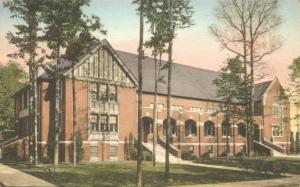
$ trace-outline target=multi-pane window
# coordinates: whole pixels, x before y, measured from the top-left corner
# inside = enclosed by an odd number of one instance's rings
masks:
[[[183,110],[183,106],[172,105],[171,108],[171,110],[178,111],[182,111]]]
[[[90,129],[92,132],[96,132],[99,131],[98,122],[98,115],[94,114],[91,114],[90,117],[89,121],[90,123]]]
[[[109,91],[110,101],[117,101],[117,87],[114,85],[110,85],[109,87]]]
[[[91,157],[96,158],[98,158],[99,154],[99,150],[98,146],[91,146],[90,151],[90,153]]]
[[[107,132],[108,130],[108,116],[106,115],[101,115],[100,118],[101,116],[100,123],[100,127],[102,132]]]
[[[194,120],[187,120],[185,124],[185,135],[188,136],[197,136],[197,132],[196,123]]]
[[[191,112],[200,113],[202,111],[201,108],[196,107],[192,107],[190,110]]]
[[[214,123],[210,121],[207,121],[206,123],[205,121],[204,128],[205,137],[210,137],[214,136]]]
[[[273,117],[283,117],[283,106],[277,103],[274,103],[272,106],[272,113]]]
[[[246,137],[246,125],[244,123],[240,123],[236,126],[238,127],[238,134],[243,137]]]
[[[275,136],[283,136],[283,125],[281,124],[273,124],[272,127],[272,135]]]
[[[222,135],[225,136],[231,136],[232,132],[231,134],[231,129],[230,124],[223,123],[222,126]]]
[[[89,88],[90,88],[89,92],[90,90],[90,95],[92,100],[97,100],[98,96],[98,84],[96,83],[91,83]]]
[[[107,85],[105,84],[99,84],[99,99],[102,101],[107,101],[108,97],[107,89]]]
[[[117,120],[117,116],[113,115],[111,115],[109,119],[110,125],[110,132],[117,132],[118,130]]]
[[[110,149],[110,157],[118,157],[118,146],[112,146],[111,144]]]

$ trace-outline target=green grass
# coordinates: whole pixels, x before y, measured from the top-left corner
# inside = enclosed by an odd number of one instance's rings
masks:
[[[258,160],[263,159],[267,161],[273,162],[277,162],[283,164],[286,168],[286,173],[291,174],[300,175],[300,159],[296,158],[285,158],[265,157],[266,158],[259,157],[258,158],[246,159],[252,162],[256,162]],[[227,158],[203,158],[196,160],[193,162],[198,163],[209,164],[227,166],[234,167],[238,167],[243,168],[243,167],[240,162],[240,159],[242,158],[231,158],[225,159]]]
[[[117,186],[134,186],[135,182],[136,168],[136,162],[104,162],[104,163],[85,165],[79,165],[75,167],[67,165],[59,165],[54,173],[52,165],[45,165],[37,167],[26,163],[6,163],[10,166],[21,170],[37,177],[41,178],[58,186]],[[276,176],[235,171],[231,171],[193,166],[175,165],[171,165],[171,180],[167,185],[164,181],[164,165],[158,164],[156,168],[152,167],[151,162],[143,162],[143,178],[144,186],[171,186],[182,185],[205,184],[210,184],[228,182],[256,180],[278,178],[281,176]]]

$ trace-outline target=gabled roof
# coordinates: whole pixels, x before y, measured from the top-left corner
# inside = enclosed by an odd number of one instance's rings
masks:
[[[254,97],[256,101],[261,101],[263,98],[263,96],[268,89],[272,83],[274,81],[268,81],[260,83],[259,83],[255,85],[254,92]]]
[[[173,64],[172,85],[172,92],[171,90],[173,96],[185,97],[190,98],[217,101],[221,101],[221,99],[217,97],[217,93],[216,86],[212,83],[218,76],[219,78],[219,73],[214,71],[198,68],[193,67],[175,63]],[[143,60],[143,91],[153,93],[154,91],[154,79],[155,63],[154,59],[147,57]],[[117,53],[126,66],[131,70],[136,78],[138,77],[138,68],[137,64],[138,60],[138,55],[130,53],[121,51],[117,51]],[[167,94],[167,84],[163,83],[159,83],[158,90],[158,94]],[[165,76],[164,80],[167,82],[167,71],[165,70],[161,72],[161,75]],[[166,63],[164,60],[162,64]]]
[[[219,72],[194,67],[180,64],[177,63],[173,63],[172,86],[172,95],[175,96],[196,99],[222,102],[222,99],[217,97],[217,88],[213,81],[220,76]],[[127,72],[137,85],[138,75],[138,55],[132,53],[121,51],[114,50],[111,46],[108,41],[104,39],[101,42],[97,41],[94,42],[88,47],[79,54],[75,63],[75,68],[82,63],[91,55],[95,52],[102,46],[104,46],[114,55],[117,60],[123,67],[126,72]],[[143,91],[149,93],[154,93],[154,80],[155,62],[153,58],[145,57],[143,60]],[[262,100],[264,94],[268,89],[272,83],[272,81],[268,81],[255,85],[255,91],[254,95],[257,101]],[[167,94],[167,83],[159,83],[158,89],[158,93],[163,95]],[[61,67],[65,69],[65,76],[70,71],[71,65],[71,61],[62,61]],[[164,78],[165,82],[167,82],[167,70],[162,70],[161,74]],[[41,78],[51,78],[46,72],[41,73]],[[167,63],[166,61],[162,61],[163,64]]]

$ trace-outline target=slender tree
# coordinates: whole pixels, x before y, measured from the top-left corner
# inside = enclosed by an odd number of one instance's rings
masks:
[[[134,3],[138,3],[139,5],[138,11],[140,19],[140,28],[139,37],[138,58],[138,88],[139,86],[138,95],[138,130],[137,151],[137,168],[136,183],[137,187],[141,187],[142,185],[142,124],[142,106],[143,102],[142,98],[143,86],[143,74],[142,70],[143,70],[142,60],[144,56],[144,52],[143,48],[144,42],[144,0],[137,0],[139,1],[134,1]]]
[[[156,164],[156,148],[158,135],[157,132],[157,106],[158,100],[157,96],[158,86],[159,83],[164,83],[164,76],[161,76],[161,72],[162,56],[165,51],[166,51],[165,47],[167,43],[167,39],[165,35],[166,31],[165,24],[164,26],[162,17],[166,15],[163,11],[159,11],[162,9],[162,5],[159,0],[154,0],[152,1],[147,1],[145,4],[145,16],[147,21],[150,25],[150,29],[151,37],[148,41],[145,42],[145,47],[152,49],[152,55],[154,58],[155,63],[154,64],[154,92],[155,92],[154,96],[153,119],[153,145],[152,158],[153,166],[157,165]]]
[[[55,133],[54,160],[54,165],[58,165],[59,153],[59,136],[61,129],[62,110],[61,101],[61,88],[62,74],[63,68],[60,67],[62,55],[61,50],[67,47],[70,42],[77,36],[79,32],[85,31],[85,29],[89,28],[88,24],[100,27],[101,25],[98,17],[94,16],[90,19],[85,16],[82,11],[83,6],[89,5],[89,0],[78,0],[74,1],[66,0],[45,0],[43,4],[42,18],[44,25],[44,39],[47,43],[47,45],[52,51],[51,55],[48,56],[49,59],[54,59],[56,62],[56,66],[53,67],[53,74],[55,81],[55,111],[53,123]],[[73,141],[76,142],[75,133],[74,135]],[[76,153],[76,147],[73,152]]]
[[[4,3],[4,6],[8,8],[12,14],[11,18],[16,18],[22,20],[22,23],[15,25],[15,27],[17,30],[15,33],[11,32],[7,32],[7,38],[10,43],[15,45],[19,50],[9,56],[17,58],[18,57],[24,59],[29,68],[30,90],[29,98],[30,102],[30,107],[29,105],[30,113],[30,124],[33,125],[34,133],[34,141],[33,139],[34,147],[34,162],[36,166],[38,162],[37,145],[37,117],[38,113],[37,108],[38,104],[37,87],[37,71],[38,63],[42,62],[44,58],[37,59],[37,54],[38,44],[40,40],[38,33],[41,29],[39,23],[41,7],[41,2],[38,0],[12,0]]]
[[[289,89],[291,100],[296,107],[298,107],[297,110],[295,116],[292,116],[292,119],[296,121],[297,125],[297,130],[295,144],[295,151],[298,155],[300,148],[299,135],[300,117],[299,110],[298,108],[300,108],[300,56],[298,59],[297,57],[289,67],[290,71],[291,69],[290,80],[290,89]]]
[[[244,79],[243,81],[244,75],[244,70],[242,62],[237,58],[232,58],[227,61],[225,65],[221,68],[220,73],[220,77],[214,80],[214,83],[217,87],[217,96],[221,98],[225,102],[221,104],[220,103],[218,112],[216,113],[220,113],[224,114],[224,121],[226,136],[226,145],[227,149],[225,151],[226,157],[228,156],[229,146],[229,130],[231,129],[231,125],[234,125],[238,120],[243,119],[245,110],[245,108],[239,104],[243,102],[244,92]]]
[[[171,121],[171,100],[172,84],[172,80],[173,48],[173,41],[176,35],[176,30],[189,27],[192,25],[192,20],[191,20],[193,12],[193,8],[190,4],[190,0],[168,0],[168,2],[166,6],[168,11],[168,17],[167,15],[165,19],[167,19],[164,24],[166,25],[168,30],[167,30],[166,34],[168,39],[168,61],[167,66],[168,70],[167,91],[167,116],[166,137],[166,141],[165,174],[165,179],[168,180],[170,171],[169,160],[170,135],[171,135],[170,127]]]
[[[279,37],[276,32],[281,23],[281,17],[277,14],[278,0],[220,0],[216,10],[216,17],[219,23],[210,27],[212,33],[226,50],[242,58],[245,70],[244,87],[249,90],[245,94],[244,98],[248,112],[246,114],[245,119],[247,123],[247,152],[249,157],[251,157],[253,153],[252,148],[253,127],[254,119],[253,121],[254,109],[254,86],[256,79],[261,79],[264,75],[263,71],[258,71],[263,64],[264,57],[273,53],[273,52],[281,47],[281,43]]]

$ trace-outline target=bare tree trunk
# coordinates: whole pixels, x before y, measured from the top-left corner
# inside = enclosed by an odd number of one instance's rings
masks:
[[[153,166],[157,165],[156,164],[156,153],[157,137],[157,93],[158,83],[157,76],[158,78],[157,71],[157,58],[156,56],[154,57],[155,61],[155,90],[154,101],[153,118],[153,145],[152,158]]]
[[[72,94],[73,102],[72,100],[73,104],[73,166],[76,166],[77,160],[77,153],[76,136],[76,115],[77,117],[76,112],[76,89],[74,73],[74,63],[72,60]]]
[[[137,187],[141,187],[142,185],[142,102],[143,80],[142,66],[143,50],[144,27],[144,0],[141,0],[140,9],[140,31],[139,46],[138,51],[139,49],[138,64],[139,83],[138,100],[138,133],[137,152],[137,182]]]
[[[38,122],[37,115],[38,117],[38,102],[37,85],[37,69],[36,65],[33,65],[33,97],[34,95],[33,103],[34,107],[33,108],[33,113],[34,131],[34,155],[35,153],[34,159],[35,165],[38,165],[38,146],[37,148],[38,141],[37,135],[38,136],[37,128]]]
[[[59,140],[60,122],[61,112],[60,108],[61,94],[61,80],[60,75],[59,75],[55,77],[55,110],[54,119],[54,123],[55,131],[54,129],[55,136],[54,155],[54,165],[58,165],[59,161]],[[58,47],[57,52],[57,69],[59,65],[60,52],[59,54],[60,47]],[[59,71],[58,68],[57,71]]]
[[[168,77],[167,96],[167,117],[166,136],[166,145],[165,164],[165,180],[167,180],[168,182],[170,170],[169,159],[169,151],[171,131],[170,132],[171,114],[171,94],[172,74],[172,64],[173,40],[173,36],[170,36],[171,38],[169,42],[168,51]],[[172,25],[172,19],[173,15],[172,10],[172,0],[169,0],[168,3],[169,13],[170,25],[170,29],[174,32],[174,29]],[[169,33],[172,34],[174,34],[173,33]]]

